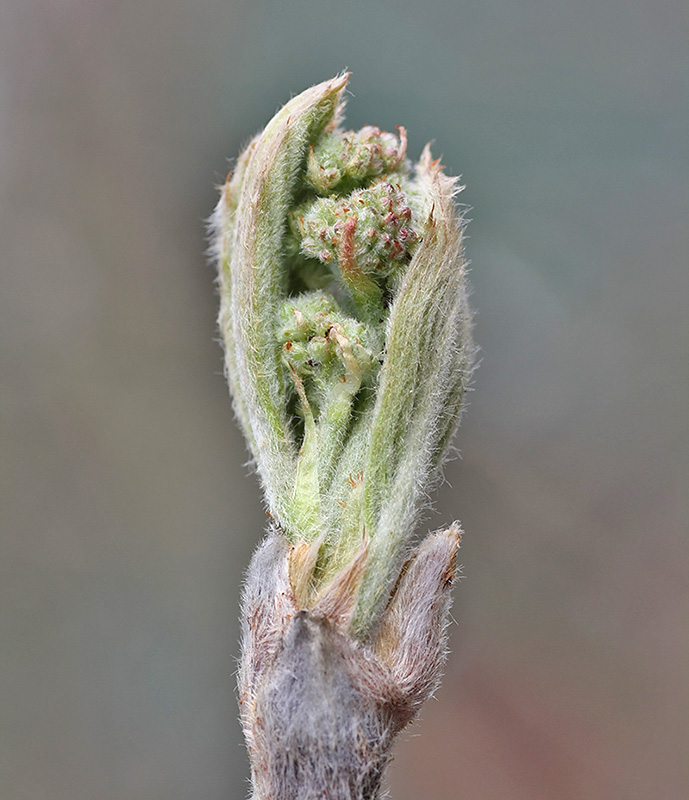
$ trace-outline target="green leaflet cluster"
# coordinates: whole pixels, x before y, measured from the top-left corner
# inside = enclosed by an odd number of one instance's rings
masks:
[[[320,194],[326,196],[333,192],[345,193],[380,175],[408,171],[409,163],[406,157],[406,132],[404,128],[399,129],[400,135],[399,139],[393,134],[385,132],[374,126],[366,126],[359,131],[325,133],[309,148],[305,178],[307,184]]]
[[[300,398],[300,414],[308,409],[317,420],[327,416],[329,407],[341,394],[353,399],[364,381],[372,376],[379,365],[375,353],[371,351],[370,335],[366,325],[354,319],[344,316],[334,298],[325,291],[303,295],[285,303],[280,310],[277,338],[282,347],[282,356]]]
[[[340,457],[352,432],[354,404],[358,402],[360,409],[372,399],[376,378],[383,362],[384,334],[393,286],[406,271],[420,238],[415,228],[420,222],[421,208],[413,210],[402,186],[409,185],[409,162],[404,156],[407,135],[400,128],[400,138],[370,126],[358,132],[334,131],[323,135],[310,145],[295,207],[288,211],[285,249],[293,290],[279,308],[276,334],[285,367],[284,380],[295,397],[294,418],[301,449],[290,513],[297,522],[299,536],[309,539],[325,536],[320,570],[326,578],[345,564],[362,540],[365,528],[356,494],[358,484],[354,477],[362,473],[362,453],[356,451],[344,462],[349,471],[333,484]],[[321,270],[317,290],[297,292],[301,281],[307,286]]]
[[[308,89],[285,106],[241,155],[233,175],[224,188],[214,220],[221,297],[220,326],[225,343],[227,372],[236,408],[263,483],[269,512],[294,544],[318,541],[318,559],[314,575],[314,597],[366,542],[369,562],[360,589],[353,631],[365,635],[398,574],[424,492],[438,469],[458,421],[472,355],[461,246],[461,226],[454,207],[455,181],[443,175],[427,148],[413,171],[406,154],[406,132],[388,133],[369,125],[356,133],[338,128],[343,77]]]
[[[380,319],[384,306],[387,288],[391,280],[403,273],[418,243],[419,236],[414,227],[417,222],[401,185],[388,182],[393,176],[386,175],[386,180],[381,180],[366,188],[360,188],[344,196],[333,195],[308,201],[296,208],[289,216],[290,231],[302,255],[315,259],[329,268],[331,275],[345,287],[358,314],[374,322]]]

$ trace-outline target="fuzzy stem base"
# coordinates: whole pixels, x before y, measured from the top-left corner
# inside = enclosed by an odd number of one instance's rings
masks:
[[[252,767],[253,800],[377,800],[395,735],[410,721],[438,683],[445,655],[445,628],[450,602],[450,588],[456,574],[455,558],[460,532],[454,524],[450,529],[427,537],[404,567],[395,592],[370,640],[361,643],[347,632],[356,598],[356,585],[365,565],[354,560],[331,584],[332,588],[308,609],[298,607],[290,579],[290,547],[280,532],[272,532],[255,553],[248,572],[242,608],[243,638],[239,684],[241,715]]]

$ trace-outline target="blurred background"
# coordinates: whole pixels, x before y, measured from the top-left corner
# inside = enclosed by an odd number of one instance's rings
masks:
[[[406,125],[413,158],[431,138],[449,173],[462,175],[471,222],[467,244],[482,361],[458,441],[463,458],[452,463],[424,530],[461,518],[465,580],[457,587],[449,664],[442,688],[401,740],[389,779],[393,800],[569,800],[679,800],[689,794],[689,599],[687,529],[687,344],[689,157],[687,9],[682,0],[527,0],[356,2],[233,0],[2,0],[0,22],[0,201],[2,441],[0,600],[0,797],[7,800],[216,800],[245,797],[247,768],[234,698],[240,578],[266,521],[222,378],[213,269],[205,262],[204,222],[236,152],[292,94],[345,68],[352,70],[347,124]]]

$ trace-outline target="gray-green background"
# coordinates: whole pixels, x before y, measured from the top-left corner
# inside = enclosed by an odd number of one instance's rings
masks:
[[[204,224],[232,156],[290,95],[347,67],[353,71],[348,123],[408,127],[413,157],[430,138],[450,173],[462,173],[472,219],[468,244],[482,362],[458,441],[463,458],[451,464],[426,529],[461,517],[465,580],[457,587],[450,660],[442,690],[403,737],[389,778],[395,800],[649,800],[678,800],[689,793],[687,489],[688,92],[687,7],[681,0],[510,0],[401,2],[98,0],[3,0],[0,20],[0,244],[2,308],[2,532],[0,564],[0,797],[7,800],[222,800],[246,796],[246,765],[233,697],[240,578],[266,522],[222,379],[212,269],[204,262]]]

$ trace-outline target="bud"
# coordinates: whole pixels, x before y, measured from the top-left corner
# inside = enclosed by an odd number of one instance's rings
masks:
[[[458,182],[444,175],[427,146],[416,166],[406,157],[406,129],[391,134],[369,125],[357,132],[341,130],[345,75],[311,88],[285,105],[240,156],[222,191],[213,220],[221,302],[219,323],[225,346],[226,370],[236,410],[263,486],[274,532],[252,561],[244,603],[244,650],[240,680],[243,716],[255,777],[273,774],[258,796],[290,796],[284,781],[297,781],[279,752],[328,750],[330,761],[350,764],[339,778],[367,783],[351,789],[351,797],[375,797],[393,734],[411,718],[436,684],[443,655],[443,629],[459,536],[458,526],[426,539],[410,559],[409,547],[419,511],[442,464],[459,419],[473,357],[462,245],[463,222],[454,204]],[[371,749],[336,738],[338,704],[370,736]],[[315,796],[350,796],[320,776],[309,785]],[[288,712],[301,702],[290,690],[310,699],[301,716]],[[353,750],[368,761],[351,772]]]

